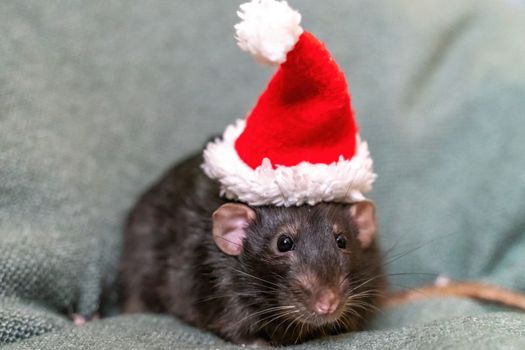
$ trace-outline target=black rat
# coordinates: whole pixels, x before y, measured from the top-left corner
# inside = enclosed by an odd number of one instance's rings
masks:
[[[387,283],[375,237],[377,229],[374,206],[369,200],[351,204],[322,203],[313,206],[285,207],[262,206],[254,207],[221,198],[218,183],[205,175],[200,168],[202,157],[198,154],[176,165],[143,194],[129,215],[124,231],[124,248],[121,260],[121,299],[124,312],[160,312],[174,315],[195,326],[209,330],[234,343],[265,343],[280,345],[299,343],[316,337],[363,329],[378,309],[424,298],[453,296],[475,299],[525,310],[525,295],[494,286],[472,282],[457,282],[443,281],[438,285],[386,295]]]
[[[234,343],[264,342],[274,345],[294,344],[323,335],[335,334],[362,329],[378,308],[386,288],[381,258],[375,239],[376,226],[374,205],[369,200],[351,204],[322,203],[312,206],[287,207],[261,206],[254,207],[221,198],[219,184],[205,175],[201,170],[202,156],[196,155],[180,163],[170,170],[140,198],[130,215],[125,228],[123,255],[121,261],[121,279],[124,312],[159,312],[171,314],[195,326],[209,330]]]

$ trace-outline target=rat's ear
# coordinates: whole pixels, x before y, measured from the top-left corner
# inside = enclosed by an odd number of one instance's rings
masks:
[[[358,229],[358,238],[363,248],[367,248],[371,245],[375,238],[377,231],[377,224],[375,214],[375,206],[372,201],[365,200],[359,202],[353,203],[350,208],[352,218]]]
[[[254,220],[256,216],[255,212],[246,205],[234,203],[227,203],[218,208],[212,215],[213,227],[212,231],[214,240],[217,246],[225,253],[229,255],[238,255],[242,252],[243,241],[246,235],[246,229],[250,223]]]

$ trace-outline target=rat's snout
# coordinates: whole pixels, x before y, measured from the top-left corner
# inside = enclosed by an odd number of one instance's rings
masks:
[[[329,281],[319,277],[319,274],[311,270],[307,270],[298,275],[297,279],[303,293],[303,304],[307,310],[319,316],[319,318],[315,318],[315,322],[324,322],[335,317],[338,312],[341,308],[341,295],[340,284],[335,283],[335,280]],[[337,288],[333,286],[337,284]]]
[[[319,315],[330,315],[334,313],[338,309],[340,302],[340,298],[337,293],[330,289],[322,289],[317,295],[314,300],[313,311]]]

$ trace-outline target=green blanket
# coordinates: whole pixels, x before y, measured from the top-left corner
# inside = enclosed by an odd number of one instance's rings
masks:
[[[222,340],[162,315],[117,315],[114,289],[122,220],[139,193],[173,162],[201,146],[206,139],[249,110],[273,71],[256,65],[235,46],[232,26],[239,1],[132,0],[92,1],[0,1],[0,344],[9,349],[164,349],[188,347],[228,347]],[[362,135],[369,142],[379,178],[372,195],[378,206],[381,228],[381,244],[387,253],[393,289],[414,288],[442,274],[457,280],[481,280],[525,292],[525,39],[525,5],[517,0],[457,1],[290,0],[303,14],[305,27],[325,41],[348,78]],[[467,300],[441,299],[417,302],[383,312],[369,331],[314,341],[303,348],[472,348],[525,348],[525,315]],[[75,328],[69,319],[71,313],[90,315],[96,312],[109,317]]]

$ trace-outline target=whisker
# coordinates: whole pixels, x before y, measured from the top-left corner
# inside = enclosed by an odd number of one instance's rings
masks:
[[[250,277],[256,279],[265,283],[267,283],[276,287],[280,289],[283,286],[276,285],[278,284],[266,280],[252,275],[248,273],[241,270],[235,269],[237,268],[232,268],[232,270],[233,270],[248,277]]]
[[[276,334],[275,333],[280,327],[283,323],[287,321],[286,317],[284,320],[283,320],[275,327],[273,332],[272,333],[271,337],[272,337]],[[299,313],[299,310],[298,311]]]
[[[369,302],[361,301],[354,301],[354,302],[349,304],[348,306],[352,308],[359,308],[366,311],[367,310],[372,309],[378,312],[381,310],[374,304]]]
[[[238,325],[252,317],[263,315],[267,313],[283,311],[287,309],[293,308],[293,306],[279,306],[275,307],[269,308],[252,313],[244,317],[240,320],[236,322],[233,326],[234,327]]]
[[[234,296],[237,297],[256,297],[261,295],[259,294],[269,294],[265,291],[258,291],[256,292],[252,292],[236,293],[232,295],[232,293],[216,295],[214,295],[202,298],[198,300],[197,299],[197,303],[201,303],[217,299],[220,299]]]
[[[265,318],[255,323],[256,324],[262,322],[266,320],[266,322],[262,325],[258,327],[258,329],[262,329],[271,323],[279,319],[279,318],[287,316],[294,313],[301,312],[298,310],[292,310],[294,311],[281,312],[276,315],[275,314],[268,316],[270,317],[265,317]]]
[[[243,247],[243,245],[236,242],[234,242],[225,238],[225,237],[218,235],[213,235],[214,238],[219,238],[227,242],[235,245],[241,247]]]
[[[353,293],[354,292],[358,289],[367,284],[379,278],[384,277],[380,275],[376,275],[378,276],[374,276],[366,280],[357,286],[353,288],[349,291],[349,293]]]
[[[435,273],[416,272],[405,272],[403,273],[392,273],[384,274],[385,277],[398,276],[410,276],[417,275],[426,276],[437,277],[440,275]]]
[[[292,335],[293,333],[297,334],[295,341],[294,339],[294,344],[296,344],[300,341],[301,337],[304,333],[303,334],[303,330],[305,326],[307,327],[310,316],[306,316],[308,317],[305,319],[299,319],[298,317],[298,321],[297,323],[294,327],[292,331]],[[299,332],[297,332],[297,329],[299,329]]]
[[[299,317],[295,317],[286,328],[284,332],[285,336],[288,332],[288,330],[298,319],[299,321]]]
[[[382,252],[382,258],[386,258],[390,253],[396,249],[399,244],[406,235],[406,231],[405,234],[401,235],[392,246],[388,249]]]
[[[414,252],[420,249],[438,241],[448,238],[455,235],[455,233],[450,233],[452,234],[445,235],[434,239],[424,243],[419,244],[415,247],[407,250],[395,256],[389,260],[385,261],[384,266],[386,266],[404,257],[409,254]]]

